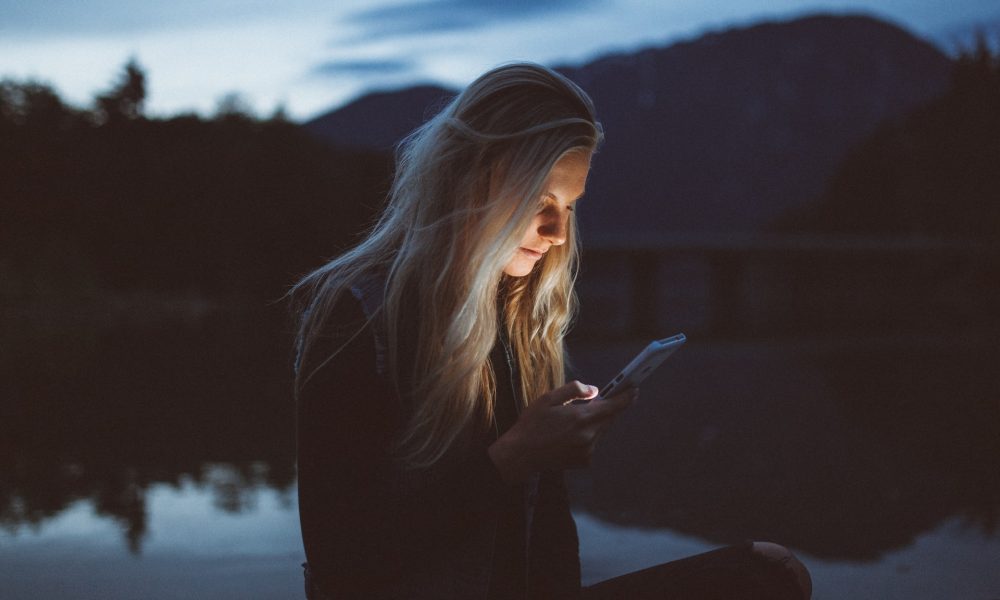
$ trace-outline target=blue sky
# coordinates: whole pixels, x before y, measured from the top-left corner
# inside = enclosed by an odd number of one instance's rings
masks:
[[[485,69],[510,60],[533,60],[548,64],[579,64],[602,54],[692,38],[705,31],[818,12],[871,14],[893,22],[945,47],[978,24],[1000,32],[1000,3],[993,0],[772,1],[708,3],[698,0],[282,0],[173,0],[169,2],[124,0],[0,0],[0,77],[35,78],[53,84],[65,99],[82,106],[110,85],[128,57],[136,57],[149,76],[149,111],[160,116],[189,110],[210,114],[222,96],[238,92],[259,114],[268,114],[281,104],[293,118],[304,119],[370,91],[429,81],[460,87]]]

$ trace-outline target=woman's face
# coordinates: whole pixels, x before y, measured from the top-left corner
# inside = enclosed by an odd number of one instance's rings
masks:
[[[583,195],[590,166],[590,152],[581,151],[568,153],[554,165],[544,183],[537,213],[522,237],[518,248],[503,270],[505,274],[515,277],[521,277],[529,274],[537,263],[552,246],[562,245],[566,242],[570,216],[576,201]]]

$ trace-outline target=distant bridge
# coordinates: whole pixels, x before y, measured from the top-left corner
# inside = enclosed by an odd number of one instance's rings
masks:
[[[658,300],[661,296],[660,268],[673,261],[694,259],[704,264],[708,274],[707,317],[703,327],[706,333],[737,333],[744,326],[746,313],[745,296],[748,268],[754,266],[791,267],[815,271],[821,275],[826,270],[850,270],[852,264],[874,269],[883,268],[887,277],[894,277],[902,267],[912,277],[922,277],[913,272],[913,265],[937,265],[949,272],[973,273],[985,277],[994,276],[994,292],[1000,291],[1000,244],[960,240],[944,240],[910,237],[902,238],[867,237],[712,235],[657,235],[591,237],[583,239],[583,271],[587,274],[587,264],[610,263],[620,266],[615,277],[629,282],[626,335],[643,336],[659,330],[661,309]]]

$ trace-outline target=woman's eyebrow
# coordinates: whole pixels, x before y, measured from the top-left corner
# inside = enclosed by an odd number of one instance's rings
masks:
[[[558,199],[555,195],[550,192],[546,192],[542,195],[553,200],[554,201],[558,201]],[[568,204],[574,203],[580,200],[585,196],[585,191],[578,196],[574,199],[568,202]]]

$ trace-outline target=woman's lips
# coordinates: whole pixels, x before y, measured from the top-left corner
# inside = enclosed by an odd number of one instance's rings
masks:
[[[536,260],[542,258],[545,252],[530,249],[528,248],[521,247],[520,250],[530,257]]]

